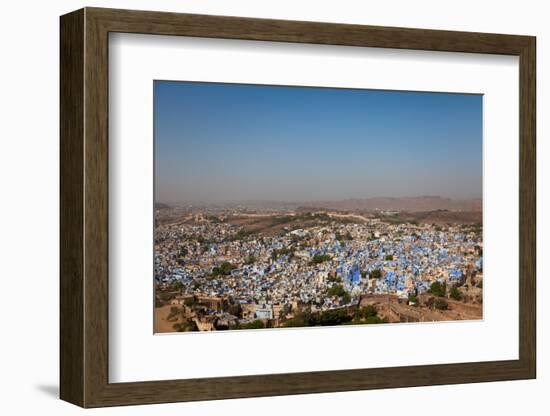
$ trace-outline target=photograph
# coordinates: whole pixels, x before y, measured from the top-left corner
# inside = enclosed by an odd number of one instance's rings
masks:
[[[482,197],[482,95],[474,94],[194,82],[154,80],[154,243],[155,333],[447,321],[482,319],[483,280]]]

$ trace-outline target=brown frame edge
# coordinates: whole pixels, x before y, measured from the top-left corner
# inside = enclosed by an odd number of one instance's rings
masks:
[[[536,37],[523,36],[262,19],[93,8],[85,8],[62,16],[60,20],[60,359],[60,398],[83,407],[92,407],[345,391],[386,388],[527,379],[536,378],[536,173],[535,169],[536,89]],[[520,66],[520,175],[519,356],[518,360],[282,374],[126,383],[109,383],[108,378],[108,32],[118,32],[375,47],[513,55],[519,56]]]

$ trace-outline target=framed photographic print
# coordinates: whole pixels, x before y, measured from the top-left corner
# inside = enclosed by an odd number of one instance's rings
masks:
[[[536,377],[535,288],[535,37],[90,8],[61,16],[61,399],[85,407],[92,407],[523,379]]]

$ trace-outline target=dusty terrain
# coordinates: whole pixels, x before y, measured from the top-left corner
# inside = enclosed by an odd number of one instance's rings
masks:
[[[165,305],[160,307],[156,307],[154,310],[154,333],[158,333],[175,332],[173,328],[174,324],[182,322],[180,316],[176,319],[169,321],[166,319],[170,313],[172,305]]]
[[[388,319],[389,322],[424,322],[443,321],[466,320],[478,320],[482,319],[482,305],[479,303],[467,303],[445,298],[445,300],[448,304],[448,310],[439,310],[428,307],[426,303],[431,296],[426,294],[419,296],[419,306],[409,306],[406,302],[400,301],[395,295],[366,295],[361,298],[360,306],[373,305],[377,308],[381,317]]]

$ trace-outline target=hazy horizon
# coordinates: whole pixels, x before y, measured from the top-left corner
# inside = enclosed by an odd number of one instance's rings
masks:
[[[181,202],[220,203],[253,201],[288,202],[339,201],[352,199],[439,197],[459,200],[482,199],[482,95],[463,94],[274,86],[192,82],[154,81],[155,139],[155,201],[169,203]]]
[[[365,200],[388,199],[410,199],[433,198],[441,198],[442,200],[461,201],[470,201],[481,200],[481,197],[461,198],[453,198],[436,195],[424,195],[412,196],[407,196],[398,197],[390,196],[377,196],[362,198],[325,199],[295,199],[293,200],[289,199],[285,200],[277,199],[241,199],[197,200],[160,200],[156,199],[155,203],[174,204],[189,203],[212,204],[251,203],[259,203],[263,202],[270,203],[290,203],[294,204],[322,202],[341,202],[357,200],[360,201]]]

